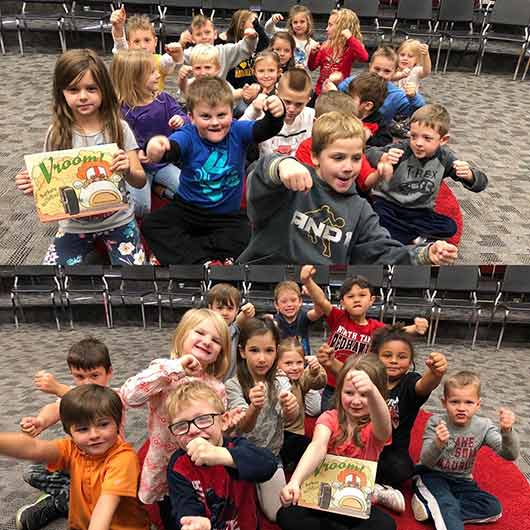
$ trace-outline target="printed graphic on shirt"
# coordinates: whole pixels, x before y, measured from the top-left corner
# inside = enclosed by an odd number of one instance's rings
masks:
[[[343,363],[351,355],[362,356],[368,353],[371,340],[371,335],[360,333],[346,329],[344,326],[340,325],[335,331],[330,339],[329,344],[335,351],[335,355],[336,359]]]
[[[403,194],[414,193],[420,193],[421,195],[430,196],[435,192],[437,186],[436,183],[436,179],[437,173],[431,169],[426,169],[422,167],[412,166],[408,166],[406,180],[399,183],[399,192]]]
[[[316,246],[319,242],[322,246],[321,254],[327,258],[331,257],[331,243],[341,243],[345,246],[349,245],[353,232],[343,231],[345,224],[345,219],[335,214],[329,205],[324,205],[317,209],[304,212],[295,211],[292,218],[291,223],[303,231],[312,244]]]
[[[231,500],[218,496],[213,488],[208,488],[205,494],[200,481],[192,481],[192,485],[196,492],[198,497],[209,511],[207,515],[211,522],[211,526],[212,530],[218,530],[239,529],[236,506]]]
[[[234,74],[236,79],[244,77],[249,77],[253,75],[252,62],[250,61],[242,61],[236,68],[234,72]]]
[[[202,193],[213,203],[219,202],[223,197],[223,192],[228,188],[233,188],[239,185],[240,181],[237,170],[228,163],[228,151],[224,150],[215,150],[210,155],[202,167],[196,170],[195,177],[202,189]]]
[[[448,451],[448,455],[445,459],[443,456],[438,460],[437,466],[444,471],[451,472],[467,471],[471,469],[481,445],[476,444],[475,435],[464,435],[462,436],[457,436],[454,442],[454,446],[451,451]]]
[[[387,399],[387,403],[389,410],[393,429],[397,429],[399,425],[399,398],[397,395],[395,398],[391,398]]]

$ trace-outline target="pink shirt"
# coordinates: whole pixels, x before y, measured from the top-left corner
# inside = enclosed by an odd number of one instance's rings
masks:
[[[317,420],[316,425],[322,424],[331,430],[331,437],[328,443],[328,453],[335,455],[374,461],[378,461],[379,456],[385,445],[391,444],[391,438],[384,442],[379,441],[374,436],[371,423],[368,423],[361,431],[361,439],[364,445],[364,448],[359,447],[350,439],[348,439],[340,445],[335,448],[335,441],[340,434],[337,410],[330,410],[323,413]]]
[[[148,404],[148,429],[150,444],[144,462],[141,475],[138,496],[143,503],[150,504],[162,499],[168,493],[167,476],[167,467],[170,457],[177,448],[176,440],[169,430],[170,419],[167,414],[165,404],[166,399],[170,391],[178,385],[191,379],[185,375],[179,359],[172,359],[160,358],[151,362],[148,368],[127,380],[121,388],[120,394],[124,403],[130,407],[139,407]],[[226,406],[226,396],[224,384],[209,376],[204,376],[204,380],[217,392]]]

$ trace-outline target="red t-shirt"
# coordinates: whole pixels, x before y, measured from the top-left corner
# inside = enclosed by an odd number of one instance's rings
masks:
[[[348,313],[344,310],[333,307],[331,312],[326,319],[330,332],[328,344],[334,348],[335,352],[335,358],[343,363],[352,355],[360,357],[368,353],[372,336],[375,330],[385,325],[381,322],[373,319],[367,319],[366,325],[360,325],[352,321]],[[328,386],[336,387],[336,380],[335,376],[331,371],[327,371],[328,375]]]

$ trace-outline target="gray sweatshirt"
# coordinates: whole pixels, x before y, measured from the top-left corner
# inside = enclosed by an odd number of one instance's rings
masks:
[[[457,427],[449,421],[447,414],[430,416],[423,437],[423,444],[420,457],[420,463],[434,470],[469,479],[472,479],[472,470],[476,460],[479,449],[484,445],[489,447],[502,457],[508,460],[515,460],[519,453],[519,439],[513,428],[510,432],[501,433],[499,428],[488,418],[473,416],[467,426]],[[435,442],[436,437],[435,429],[442,419],[445,422],[450,433],[450,437],[446,446],[441,450]]]
[[[337,193],[310,168],[313,186],[308,193],[296,192],[286,189],[280,180],[277,172],[279,163],[286,158],[278,155],[268,155],[260,158],[253,173],[249,175],[247,186],[247,211],[252,227],[251,242],[239,258],[240,263],[256,262],[265,263],[360,264],[407,264],[428,263],[428,246],[405,246],[390,238],[388,231],[379,224],[379,219],[368,202],[359,196],[355,184],[345,193]]]
[[[479,192],[485,189],[488,181],[486,175],[475,167],[471,167],[474,178],[473,182],[469,183],[456,176],[456,172],[453,167],[453,162],[457,160],[456,156],[445,146],[441,146],[431,158],[425,159],[417,159],[412,152],[409,141],[403,141],[380,148],[369,148],[366,152],[367,159],[373,167],[376,167],[383,153],[392,148],[402,149],[404,153],[397,165],[394,166],[394,172],[390,181],[380,181],[371,192],[375,197],[379,197],[407,208],[421,208],[434,209],[436,199],[442,180],[447,177],[462,183],[464,187],[474,192]]]

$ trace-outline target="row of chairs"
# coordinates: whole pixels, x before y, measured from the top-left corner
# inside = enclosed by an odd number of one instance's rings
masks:
[[[89,300],[102,300],[107,327],[114,327],[113,306],[119,299],[122,304],[135,299],[140,307],[143,326],[147,326],[145,306],[149,304],[158,306],[158,325],[162,328],[162,314],[164,305],[173,311],[177,308],[205,306],[207,290],[217,282],[229,282],[239,288],[244,301],[252,302],[261,313],[274,310],[273,292],[275,284],[285,280],[299,281],[300,266],[198,266],[179,265],[164,267],[108,267],[91,265],[70,267],[30,266],[0,267],[0,276],[4,292],[10,294],[16,328],[24,317],[22,298],[44,296],[50,300],[57,328],[61,329],[59,314],[61,310],[69,314],[70,327],[74,327],[73,306]],[[385,317],[395,323],[398,316],[425,315],[430,321],[427,343],[435,343],[442,314],[466,313],[472,334],[472,348],[476,342],[482,315],[489,312],[491,323],[498,312],[502,312],[502,323],[497,342],[498,349],[501,345],[509,315],[514,312],[530,312],[530,266],[507,266],[501,276],[483,275],[477,266],[434,267],[424,266],[349,266],[338,268],[318,267],[315,279],[334,303],[339,302],[338,292],[345,278],[358,275],[366,277],[375,292],[375,302],[370,311],[382,321]]]

